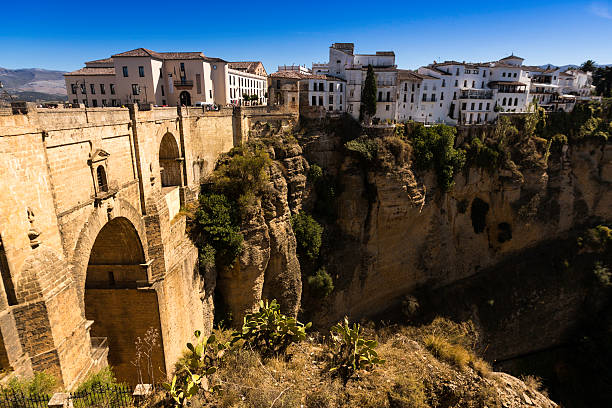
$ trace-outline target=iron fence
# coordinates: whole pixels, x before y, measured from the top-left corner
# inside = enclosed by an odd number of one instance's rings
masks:
[[[117,385],[96,385],[89,389],[71,393],[69,397],[74,408],[118,408],[131,407],[133,403],[132,395],[133,391],[129,385],[125,384],[119,384]]]
[[[40,395],[27,393],[17,390],[5,389],[0,392],[0,408],[47,408],[51,396],[45,395]]]

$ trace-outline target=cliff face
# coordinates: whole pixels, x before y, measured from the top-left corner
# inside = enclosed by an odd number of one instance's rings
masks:
[[[385,172],[363,168],[359,162],[347,157],[342,160],[338,173],[343,190],[339,198],[337,224],[346,238],[345,247],[334,251],[331,262],[338,276],[343,280],[324,308],[317,313],[317,320],[328,323],[347,313],[354,317],[370,316],[401,302],[401,296],[425,285],[435,288],[459,281],[541,242],[560,237],[573,227],[595,219],[611,220],[612,216],[612,190],[608,187],[612,179],[612,145],[586,143],[550,157],[547,165],[519,168],[523,177],[518,177],[506,170],[490,173],[482,169],[470,168],[467,174],[456,175],[454,189],[447,194],[437,191],[433,173],[418,174],[408,165]],[[322,158],[319,152],[313,151],[311,160],[316,161]]]
[[[289,202],[298,203],[306,181],[305,175],[308,164],[301,154],[301,148],[296,144],[288,146],[281,146],[276,149],[270,148],[268,152],[273,161],[269,169],[267,191],[254,210],[243,223],[241,230],[244,237],[243,250],[233,268],[220,271],[217,280],[217,285],[233,318],[234,324],[240,324],[245,313],[256,310],[261,299],[278,299],[284,313],[296,316],[300,305],[302,287],[300,267],[296,252],[296,240],[291,227],[291,212]]]

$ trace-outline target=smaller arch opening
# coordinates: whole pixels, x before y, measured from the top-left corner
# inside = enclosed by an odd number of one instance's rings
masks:
[[[97,178],[98,188],[100,192],[108,192],[108,186],[106,174],[104,167],[105,166],[99,165],[96,169],[96,174]]]
[[[510,224],[505,222],[503,222],[498,224],[498,234],[497,238],[499,243],[503,243],[508,241],[512,239],[512,229]]]

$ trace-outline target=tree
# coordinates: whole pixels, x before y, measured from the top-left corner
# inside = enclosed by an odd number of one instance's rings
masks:
[[[606,97],[612,96],[612,66],[608,66],[606,67],[598,67],[593,73],[593,85],[595,85],[597,94]]]
[[[580,67],[580,71],[581,70],[585,72],[591,72],[595,71],[596,67],[595,66],[595,61],[588,59],[590,60],[585,61]]]
[[[373,68],[371,64],[368,67],[365,82],[362,90],[360,112],[360,120],[368,120],[376,114],[376,92],[377,94],[376,80]]]

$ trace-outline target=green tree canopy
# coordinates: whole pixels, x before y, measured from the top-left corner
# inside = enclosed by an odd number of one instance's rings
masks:
[[[368,67],[365,82],[362,90],[360,112],[360,117],[362,121],[367,117],[373,117],[376,113],[376,92],[377,94],[376,80],[373,68],[371,64]]]
[[[586,61],[580,66],[580,70],[581,70],[585,72],[591,72],[595,71],[596,67],[595,66],[595,61],[594,61],[590,59]]]

